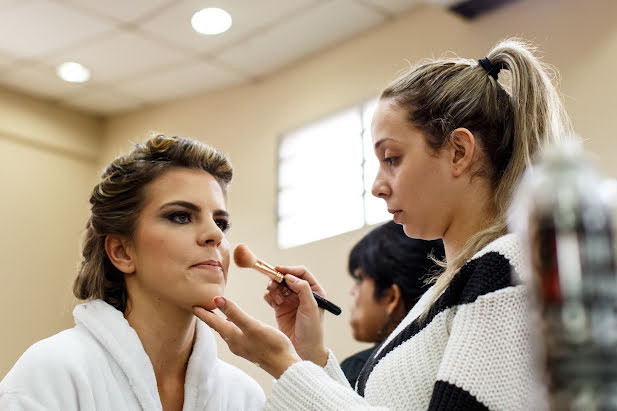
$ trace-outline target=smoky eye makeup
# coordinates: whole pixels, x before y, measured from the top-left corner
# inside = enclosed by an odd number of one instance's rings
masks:
[[[231,227],[231,222],[226,218],[215,218],[214,220],[217,225],[221,230],[224,233],[228,232]]]
[[[174,223],[179,224],[186,224],[191,223],[193,219],[191,213],[187,211],[183,210],[177,210],[175,211],[171,211],[164,214],[164,218]]]

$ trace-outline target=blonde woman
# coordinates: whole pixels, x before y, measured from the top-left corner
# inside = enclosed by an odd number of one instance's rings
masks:
[[[261,409],[265,399],[263,391],[254,380],[238,369],[217,358],[216,345],[212,331],[194,316],[191,307],[198,305],[212,309],[214,296],[223,295],[229,264],[229,245],[225,235],[231,221],[226,204],[226,191],[232,177],[232,168],[228,159],[213,148],[194,140],[158,135],[137,146],[127,155],[116,158],[103,172],[101,182],[95,186],[90,197],[91,211],[83,246],[83,261],[73,289],[76,297],[88,301],[74,308],[75,327],[36,343],[26,351],[0,384],[0,410],[218,410]]]
[[[382,91],[372,123],[374,151],[381,164],[371,192],[384,200],[395,221],[402,225],[407,236],[429,240],[443,238],[447,265],[434,284],[370,358],[360,374],[355,392],[348,384],[333,354],[324,347],[321,314],[309,290],[325,293],[313,275],[303,267],[278,267],[294,294],[284,297],[279,286],[270,286],[267,299],[274,308],[281,333],[256,322],[231,301],[219,296],[214,300],[229,321],[198,307],[194,311],[225,338],[233,352],[256,362],[278,380],[264,408],[306,410],[376,409],[437,410],[515,410],[536,408],[528,401],[533,387],[525,288],[519,284],[521,269],[519,240],[506,232],[506,216],[515,184],[540,146],[569,134],[569,123],[547,69],[534,54],[533,48],[516,39],[500,42],[481,60],[450,58],[425,62],[413,67]]]

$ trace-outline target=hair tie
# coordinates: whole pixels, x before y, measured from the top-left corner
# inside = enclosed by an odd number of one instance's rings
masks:
[[[498,64],[496,65],[491,62],[488,58],[489,57],[485,57],[483,58],[478,60],[480,66],[492,77],[496,80],[498,80],[498,75],[502,68],[504,68],[503,64]]]

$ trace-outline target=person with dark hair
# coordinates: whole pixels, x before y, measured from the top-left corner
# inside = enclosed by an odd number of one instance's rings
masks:
[[[350,316],[350,323],[354,339],[361,342],[380,343],[391,333],[416,303],[428,287],[428,280],[438,274],[440,268],[434,261],[445,258],[442,240],[428,241],[406,237],[402,227],[392,220],[373,229],[360,240],[352,249],[349,255],[348,270],[356,282],[351,290],[353,301]],[[351,386],[354,387],[360,371],[375,349],[374,347],[355,354],[343,361],[341,367]]]
[[[210,328],[195,318],[191,308],[197,304],[214,309],[212,298],[224,292],[230,259],[226,233],[230,225],[226,192],[232,177],[232,166],[228,159],[216,149],[192,139],[158,135],[134,147],[130,153],[118,157],[107,166],[90,196],[91,211],[82,248],[82,263],[73,288],[76,297],[87,301],[74,308],[75,327],[33,344],[23,355],[0,383],[0,410],[180,410],[261,409],[266,396],[257,382],[240,370],[218,358],[216,342]]]
[[[214,302],[227,319],[203,308],[194,308],[197,315],[223,336],[232,352],[257,363],[278,380],[264,405],[267,410],[403,409],[408,410],[511,410],[536,409],[531,336],[526,308],[528,292],[521,280],[526,277],[519,236],[507,232],[507,217],[516,184],[531,161],[545,144],[556,144],[571,135],[569,120],[551,76],[555,72],[536,56],[534,47],[517,39],[506,39],[496,45],[480,60],[449,56],[420,62],[410,67],[382,91],[371,123],[371,138],[379,166],[371,194],[384,200],[395,222],[402,225],[407,236],[429,240],[443,238],[447,264],[431,286],[365,365],[353,391],[341,370],[333,353],[325,347],[322,316],[312,293],[326,293],[313,274],[304,267],[280,266],[276,269],[285,276],[285,284],[269,284],[266,299],[273,308],[279,330],[255,320],[231,300],[217,295]],[[287,287],[295,292],[286,296]]]

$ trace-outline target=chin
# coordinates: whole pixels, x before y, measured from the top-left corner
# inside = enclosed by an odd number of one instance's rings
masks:
[[[439,234],[432,234],[423,230],[418,230],[418,228],[407,224],[403,224],[403,230],[406,236],[415,239],[419,239],[427,241],[436,240],[442,238]]]
[[[224,296],[225,287],[222,285],[209,284],[198,288],[196,293],[192,296],[191,301],[192,302],[191,306],[198,306],[202,307],[207,310],[213,310],[217,308],[213,300],[215,296]]]
[[[403,224],[403,230],[406,236],[411,238],[418,239],[425,239],[417,229],[416,227],[413,227],[408,224]]]

